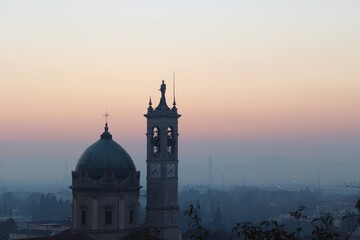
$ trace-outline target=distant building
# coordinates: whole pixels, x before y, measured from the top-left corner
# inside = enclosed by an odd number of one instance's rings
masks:
[[[70,229],[72,225],[72,223],[68,221],[59,221],[49,220],[45,220],[43,221],[32,221],[27,223],[27,227],[28,228],[11,231],[9,234],[9,240],[18,239],[41,237],[49,237],[64,231]]]
[[[50,237],[53,233],[52,231],[48,230],[44,230],[26,229],[19,229],[21,230],[17,230],[9,232],[9,240],[22,239],[33,238],[46,237]]]
[[[70,221],[63,221],[49,220],[46,220],[42,221],[32,221],[27,223],[27,227],[28,229],[41,230],[47,230],[51,231],[55,233],[63,231],[68,229],[72,227],[72,222]]]

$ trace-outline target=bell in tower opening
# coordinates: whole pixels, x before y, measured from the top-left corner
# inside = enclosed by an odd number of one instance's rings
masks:
[[[144,115],[147,119],[147,161],[147,194],[146,217],[146,226],[149,228],[155,228],[160,230],[160,239],[173,240],[177,240],[181,239],[181,233],[179,229],[178,216],[179,213],[178,198],[178,119],[181,115],[177,111],[175,97],[172,108],[167,105],[166,98],[166,85],[164,79],[160,87],[161,96],[158,106],[154,109],[152,105],[151,97],[150,99],[147,113]]]

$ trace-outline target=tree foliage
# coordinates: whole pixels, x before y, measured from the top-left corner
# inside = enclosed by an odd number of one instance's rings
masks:
[[[347,231],[340,231],[339,228],[335,227],[335,219],[329,212],[316,217],[310,217],[305,214],[306,206],[299,206],[297,210],[289,212],[290,217],[297,222],[296,228],[290,231],[285,228],[285,224],[281,224],[276,220],[266,220],[259,223],[243,222],[235,223],[232,229],[232,233],[230,236],[226,234],[217,238],[214,238],[214,234],[202,225],[202,220],[198,213],[200,206],[198,205],[189,204],[184,216],[190,217],[191,235],[191,239],[198,240],[225,239],[252,240],[335,240],[348,240],[354,237],[355,232],[359,230],[360,226],[360,200],[358,200],[353,208],[342,216],[341,220],[351,225]],[[312,229],[310,234],[304,233],[302,223],[306,223],[311,223]]]
[[[67,217],[71,215],[71,205],[70,201],[66,201],[59,199],[53,194],[32,193],[27,195],[26,197],[15,197],[13,193],[9,192],[4,192],[0,197],[0,216],[26,216],[30,217],[34,220],[45,220],[50,219],[63,220]]]
[[[39,199],[35,200],[32,201],[30,209],[31,209],[31,214],[32,218],[37,220],[50,219],[57,219],[62,220],[69,216],[71,213],[71,206],[69,201],[64,201],[61,199],[58,200],[54,195],[50,194],[40,194],[40,195]]]
[[[209,232],[202,224],[202,220],[199,215],[200,206],[201,205],[197,204],[195,206],[192,204],[190,204],[185,212],[185,215],[191,218],[190,219],[189,226],[194,230],[192,231],[191,232],[191,239],[198,240],[205,239],[209,236]]]

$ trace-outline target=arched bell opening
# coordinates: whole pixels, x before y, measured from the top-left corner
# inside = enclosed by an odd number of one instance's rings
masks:
[[[167,152],[168,154],[172,154],[174,152],[175,148],[175,141],[173,128],[169,126],[167,129]]]
[[[157,154],[160,153],[160,131],[158,127],[156,125],[154,128],[153,126],[152,133],[152,150],[153,154]]]

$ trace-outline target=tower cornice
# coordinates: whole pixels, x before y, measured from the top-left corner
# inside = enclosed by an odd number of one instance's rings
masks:
[[[177,113],[171,112],[160,112],[154,111],[151,113],[144,114],[144,117],[149,118],[179,118],[182,116],[176,112]]]

